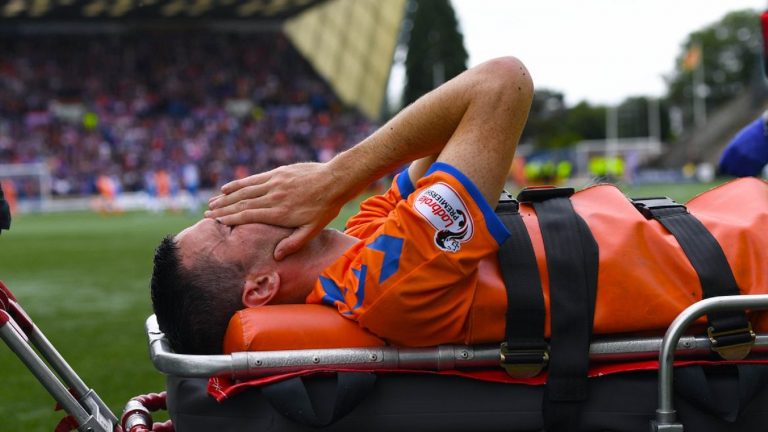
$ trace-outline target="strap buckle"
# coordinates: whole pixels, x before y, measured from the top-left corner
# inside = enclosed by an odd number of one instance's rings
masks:
[[[730,330],[726,330],[717,332],[712,326],[708,327],[707,332],[708,337],[711,343],[711,349],[719,354],[724,360],[742,360],[749,354],[755,342],[756,335],[749,321],[747,327]]]
[[[549,199],[562,197],[567,198],[573,195],[575,191],[573,188],[546,186],[538,186],[536,187],[528,187],[519,192],[517,198],[519,202],[533,203],[534,202],[541,202]]]
[[[684,205],[680,204],[668,197],[648,197],[646,198],[637,198],[631,200],[636,209],[647,219],[654,219],[654,210],[669,209],[681,209],[680,213],[688,211]]]
[[[505,190],[503,190],[499,198],[498,203],[496,209],[497,212],[503,211],[507,211],[511,213],[517,213],[519,210],[519,204],[517,200],[510,193]]]
[[[538,375],[547,366],[549,359],[549,352],[548,348],[542,349],[509,349],[507,343],[503,342],[500,347],[500,364],[511,377],[516,378],[531,378]]]
[[[502,190],[502,191],[499,198],[499,202],[511,202],[509,201],[517,202],[517,201],[513,195],[511,194],[506,190]]]

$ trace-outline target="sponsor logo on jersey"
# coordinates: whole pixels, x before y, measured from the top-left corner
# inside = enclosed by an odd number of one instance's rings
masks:
[[[436,230],[434,241],[437,247],[447,252],[457,252],[463,243],[471,239],[473,232],[473,222],[464,202],[456,191],[449,185],[441,182],[435,184],[420,192],[414,201],[414,209],[426,219]]]

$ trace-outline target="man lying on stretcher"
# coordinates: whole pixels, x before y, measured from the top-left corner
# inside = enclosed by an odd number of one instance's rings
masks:
[[[156,251],[151,297],[159,323],[177,353],[219,353],[229,318],[241,308],[284,303],[323,303],[390,343],[413,346],[428,346],[440,344],[498,342],[504,338],[506,295],[496,253],[509,234],[494,212],[534,93],[528,72],[516,58],[500,58],[475,67],[418,100],[362,142],[327,163],[295,164],[224,185],[224,194],[212,199],[206,218],[173,237],[166,237]],[[675,242],[655,221],[647,221],[622,194],[610,186],[598,186],[572,196],[573,206],[589,222],[601,253],[594,324],[596,334],[661,329],[683,308],[702,297],[696,274]],[[718,215],[705,208],[696,214],[720,242],[742,292],[768,293],[768,232],[768,186],[752,178],[737,186],[750,198],[740,200],[728,191],[716,195]],[[363,203],[360,212],[351,218],[344,233],[323,229],[339,212],[342,206],[377,178],[411,160],[412,164],[395,178],[390,190]],[[546,261],[533,216],[525,224],[532,238],[548,306]]]

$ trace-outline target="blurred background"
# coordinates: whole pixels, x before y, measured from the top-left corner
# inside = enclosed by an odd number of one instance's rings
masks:
[[[163,389],[163,377],[149,363],[142,323],[151,312],[147,287],[153,249],[163,235],[177,231],[199,219],[204,202],[225,182],[288,163],[311,160],[325,161],[361,140],[407,104],[471,66],[499,55],[516,55],[526,63],[537,87],[534,102],[508,181],[511,191],[535,184],[564,184],[582,187],[601,181],[613,182],[631,195],[669,195],[681,202],[728,179],[718,168],[720,157],[735,135],[765,112],[768,105],[760,15],[768,4],[764,0],[614,2],[610,1],[382,0],[0,0],[0,181],[14,216],[11,230],[0,237],[0,277],[72,365],[117,413],[131,396]],[[53,402],[9,350],[0,345],[0,430],[51,431],[62,414],[53,412]],[[353,202],[333,225],[340,228],[356,208]],[[386,181],[371,185],[369,194],[386,187]]]

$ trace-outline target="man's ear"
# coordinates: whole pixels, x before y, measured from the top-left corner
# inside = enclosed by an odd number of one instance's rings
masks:
[[[247,275],[244,283],[242,301],[245,306],[250,307],[262,306],[268,303],[277,293],[280,287],[280,277],[277,272],[272,271],[267,273],[251,274]]]

